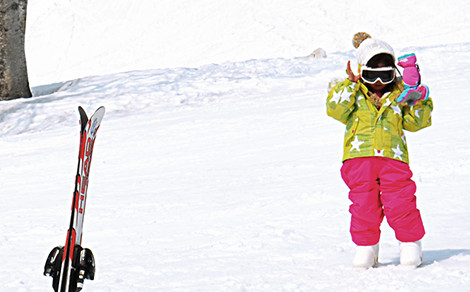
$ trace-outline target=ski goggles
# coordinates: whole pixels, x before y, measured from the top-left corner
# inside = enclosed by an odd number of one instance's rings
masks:
[[[393,67],[389,67],[371,68],[364,66],[361,69],[361,77],[364,82],[371,84],[375,83],[379,81],[383,84],[388,84],[392,82],[395,78],[395,68]]]

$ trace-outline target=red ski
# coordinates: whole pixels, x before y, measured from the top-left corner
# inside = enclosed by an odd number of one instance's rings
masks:
[[[55,292],[79,292],[83,287],[84,279],[94,280],[95,268],[94,256],[90,250],[81,246],[83,231],[83,225],[87,195],[89,174],[94,143],[96,138],[96,135],[105,112],[105,107],[99,107],[89,119],[82,107],[79,107],[80,121],[80,141],[77,171],[73,196],[70,224],[67,234],[65,245],[56,247],[51,251],[46,261],[44,271],[44,275],[53,277],[53,287]]]

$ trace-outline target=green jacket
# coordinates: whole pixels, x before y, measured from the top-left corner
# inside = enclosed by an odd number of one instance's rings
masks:
[[[347,79],[345,81],[336,83],[330,91],[327,100],[327,114],[347,125],[344,140],[344,146],[343,161],[352,158],[378,156],[387,157],[409,163],[407,144],[403,130],[416,131],[431,125],[431,114],[433,107],[432,99],[418,101],[416,105],[410,106],[397,103],[396,99],[402,92],[396,84],[391,91],[385,94],[380,100],[382,104],[381,109],[376,108],[367,96],[367,87],[360,82],[354,83]]]

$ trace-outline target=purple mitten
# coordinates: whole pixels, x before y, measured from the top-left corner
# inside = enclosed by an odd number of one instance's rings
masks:
[[[403,82],[408,86],[416,89],[420,82],[420,75],[419,70],[416,64],[417,59],[416,58],[416,54],[412,53],[399,57],[398,60],[398,65],[404,68],[403,73]]]

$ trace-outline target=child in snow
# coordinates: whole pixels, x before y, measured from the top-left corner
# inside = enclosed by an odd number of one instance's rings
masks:
[[[421,240],[425,233],[419,210],[417,209],[415,193],[416,189],[408,163],[407,145],[403,130],[416,131],[431,125],[432,100],[428,96],[428,88],[420,83],[420,78],[414,53],[400,58],[398,64],[403,67],[403,81],[397,78],[397,70],[394,52],[390,45],[365,33],[357,33],[352,41],[357,50],[357,59],[360,70],[358,75],[354,74],[348,61],[347,70],[348,77],[342,82],[338,82],[332,86],[327,99],[327,114],[345,124],[344,152],[341,173],[343,179],[350,189],[349,198],[352,202],[350,206],[351,220],[350,231],[353,241],[357,246],[353,266],[360,268],[369,268],[377,265],[381,222],[385,216],[400,243],[400,264],[417,268],[422,262]]]

